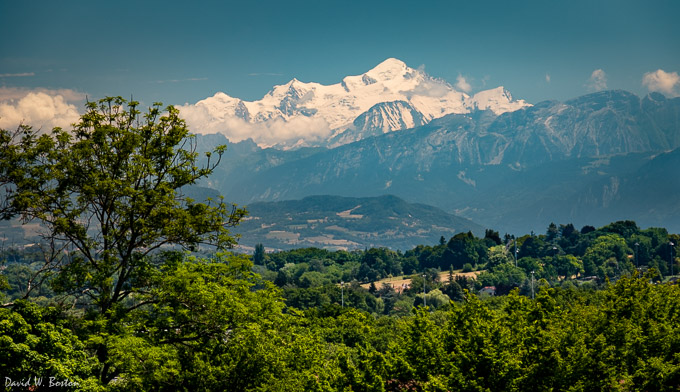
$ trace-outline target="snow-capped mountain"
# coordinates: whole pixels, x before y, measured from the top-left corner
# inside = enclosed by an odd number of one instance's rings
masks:
[[[445,81],[431,77],[423,71],[411,68],[398,59],[390,58],[363,74],[345,77],[339,84],[327,85],[312,82],[307,83],[294,79],[283,85],[276,86],[260,100],[251,102],[232,97],[220,92],[193,105],[184,105],[181,109],[190,126],[197,132],[206,133],[221,132],[234,141],[251,138],[261,146],[339,145],[359,140],[367,136],[415,127],[452,113],[468,113],[475,110],[489,110],[497,114],[514,111],[530,105],[522,100],[516,100],[502,87],[479,92],[471,96],[457,90]]]

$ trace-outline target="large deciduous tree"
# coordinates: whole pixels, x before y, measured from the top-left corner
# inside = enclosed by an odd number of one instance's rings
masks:
[[[197,202],[183,195],[183,190],[211,174],[226,148],[222,146],[207,155],[201,166],[195,143],[177,109],[156,103],[143,114],[138,110],[138,103],[117,97],[87,103],[86,112],[70,132],[56,127],[50,134],[37,132],[24,125],[13,131],[0,130],[0,219],[16,218],[40,222],[50,243],[65,246],[64,252],[55,252],[50,269],[56,272],[55,284],[61,292],[88,299],[83,302],[100,314],[125,311],[125,301],[146,289],[153,274],[152,252],[167,246],[193,248],[201,244],[210,244],[220,248],[229,248],[235,244],[235,238],[229,234],[229,228],[239,222],[245,211],[220,199]]]

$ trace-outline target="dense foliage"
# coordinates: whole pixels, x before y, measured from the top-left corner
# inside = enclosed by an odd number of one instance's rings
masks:
[[[661,228],[640,229],[633,221],[621,221],[596,229],[588,225],[578,231],[572,224],[560,225],[550,224],[544,235],[529,234],[517,238],[506,234],[504,240],[494,230],[487,230],[484,238],[478,238],[470,233],[460,233],[447,240],[443,237],[436,246],[420,245],[404,253],[384,248],[350,251],[334,251],[312,248],[297,249],[283,252],[264,253],[262,244],[258,245],[255,270],[265,279],[284,289],[284,297],[297,307],[316,306],[340,302],[340,283],[343,282],[349,303],[356,307],[378,314],[400,313],[404,307],[393,307],[395,303],[415,305],[428,302],[431,290],[434,296],[442,294],[454,300],[462,300],[462,290],[467,289],[476,292],[485,287],[492,287],[495,294],[506,294],[517,287],[521,294],[530,296],[541,285],[557,286],[568,285],[593,285],[601,288],[606,282],[639,271],[643,273],[651,268],[657,270],[656,281],[667,279],[671,274],[671,255],[676,262],[674,268],[678,271],[677,258],[670,243],[677,244],[680,237]],[[405,274],[407,285],[390,283]],[[460,275],[461,272],[477,271],[476,277]],[[431,305],[442,302],[433,297]],[[422,296],[423,284],[426,292],[424,302]],[[369,289],[361,291],[360,284]]]
[[[379,316],[349,305],[360,304],[360,297],[345,293],[345,308],[336,303],[299,303],[308,309],[300,310],[283,298],[284,291],[252,274],[248,258],[227,255],[211,259],[177,258],[166,265],[156,290],[158,302],[128,313],[120,325],[105,336],[91,327],[93,322],[72,309],[55,305],[45,306],[22,300],[10,308],[0,310],[0,365],[3,374],[16,381],[36,377],[67,379],[80,385],[72,390],[349,390],[430,391],[463,390],[674,390],[680,381],[680,313],[675,305],[680,301],[680,287],[673,284],[655,284],[653,269],[645,276],[625,276],[597,291],[592,285],[541,286],[533,300],[513,289],[508,296],[482,299],[465,291],[461,302],[451,302],[435,312],[431,307],[406,308],[400,316]],[[106,383],[98,378],[99,363],[91,344],[105,339],[111,373],[116,376]],[[307,290],[309,298],[336,294],[318,287],[316,292]]]

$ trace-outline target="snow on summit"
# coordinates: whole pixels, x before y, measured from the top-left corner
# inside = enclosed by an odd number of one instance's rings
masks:
[[[261,99],[253,102],[243,101],[221,92],[193,104],[184,105],[179,108],[193,131],[200,133],[223,133],[232,143],[251,138],[261,147],[271,146],[288,147],[304,145],[327,145],[334,139],[334,145],[351,142],[378,132],[388,132],[417,126],[451,113],[466,113],[476,109],[488,109],[497,114],[516,110],[529,105],[522,100],[513,100],[511,94],[501,87],[476,93],[473,97],[458,91],[445,81],[431,77],[423,71],[411,68],[399,59],[389,58],[363,74],[345,77],[339,84],[326,85],[294,79],[283,85],[276,86]],[[376,110],[376,104],[397,103],[388,110]],[[355,120],[362,124],[358,130]],[[379,118],[382,114],[390,118]]]

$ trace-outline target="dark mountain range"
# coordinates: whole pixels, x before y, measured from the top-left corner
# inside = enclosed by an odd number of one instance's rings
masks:
[[[680,98],[668,99],[657,93],[641,98],[624,91],[607,91],[588,95],[564,102],[549,101],[498,116],[488,111],[449,115],[420,127],[367,138],[331,149],[304,149],[288,151],[258,148],[253,142],[232,143],[213,185],[231,200],[245,202],[296,199],[315,194],[330,194],[358,197],[377,196],[388,192],[409,201],[430,204],[502,231],[514,232],[543,231],[549,222],[584,224],[605,224],[620,217],[680,231],[676,207],[680,202],[680,178],[677,174],[677,150],[680,146]]]
[[[247,205],[249,216],[232,232],[242,234],[240,245],[245,249],[254,248],[255,244],[261,243],[270,249],[287,249],[310,246],[333,249],[360,249],[385,246],[394,249],[407,250],[421,244],[436,244],[442,235],[447,239],[460,232],[472,231],[476,235],[484,235],[484,228],[466,219],[449,214],[437,208],[421,204],[409,203],[390,195],[371,198],[353,198],[334,196],[312,196],[300,200],[272,202],[258,202]]]
[[[580,97],[563,103],[552,101],[540,103],[534,106],[498,117],[486,130],[490,134],[497,135],[507,143],[499,143],[502,150],[497,151],[491,150],[491,155],[485,163],[501,162],[527,164],[538,163],[572,157],[576,158],[604,156],[625,153],[669,150],[680,146],[680,99],[667,100],[662,94],[651,94],[641,99],[633,94],[623,91],[605,91]]]

